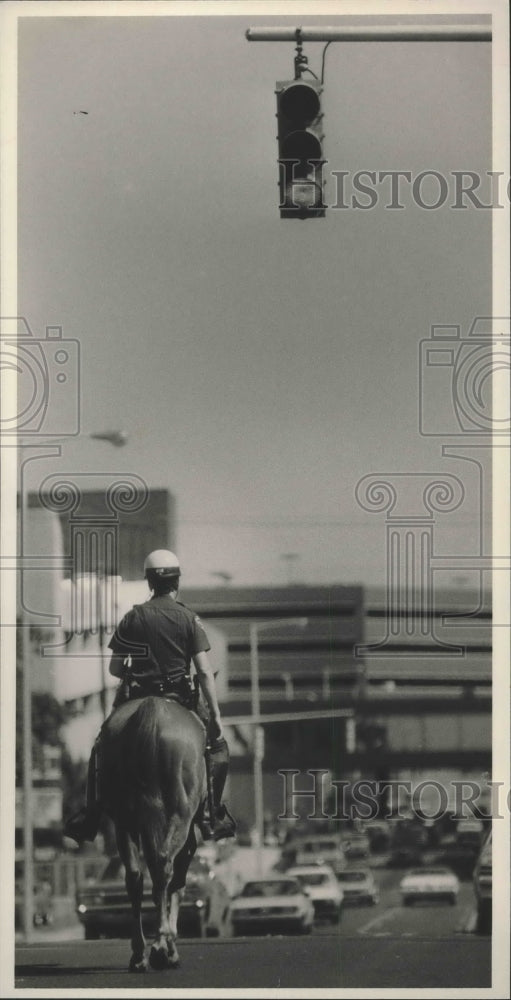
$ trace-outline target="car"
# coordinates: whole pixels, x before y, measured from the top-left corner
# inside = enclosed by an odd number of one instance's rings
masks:
[[[338,874],[337,878],[343,892],[343,905],[362,903],[367,903],[375,905],[379,902],[379,891],[373,875],[370,870],[363,868],[350,868]]]
[[[416,817],[404,817],[392,819],[390,827],[391,836],[390,841],[390,856],[387,863],[391,867],[402,867],[406,868],[419,865],[422,860],[423,853],[428,846],[428,834],[424,824]]]
[[[318,864],[314,865],[303,865],[291,867],[286,875],[297,879],[303,887],[307,888],[314,907],[315,920],[326,920],[334,924],[340,922],[343,899],[343,891],[332,869],[328,865]]]
[[[93,940],[102,937],[125,937],[131,934],[132,911],[125,887],[124,870],[121,860],[117,856],[110,859],[100,877],[86,886],[78,888],[76,895],[76,909],[77,915],[84,928],[85,940]],[[178,933],[183,936],[218,936],[229,931],[230,926],[229,919],[230,898],[225,886],[205,860],[200,857],[194,857],[190,865],[185,886],[180,903],[178,918]],[[153,901],[149,875],[144,880],[142,907],[144,929],[148,934],[156,932],[157,916]]]
[[[247,934],[256,931],[268,933],[275,932],[292,932],[306,934],[311,932],[314,919],[314,907],[308,892],[303,889],[298,879],[280,875],[274,875],[246,882],[241,891],[232,901],[230,913],[233,935]]]
[[[370,843],[370,848],[373,853],[386,851],[389,847],[391,834],[388,823],[383,820],[376,819],[367,821],[365,827],[365,831]]]
[[[288,858],[287,867],[299,865],[308,865],[312,863],[319,862],[329,865],[336,875],[346,868],[346,860],[340,836],[324,834],[298,838],[287,845],[283,854]]]
[[[343,840],[343,846],[346,857],[349,860],[356,858],[365,858],[369,857],[371,850],[370,840],[366,833],[354,832],[345,836]]]
[[[492,929],[492,834],[491,829],[485,839],[475,865],[473,876],[473,883],[476,900],[477,911],[476,932],[480,934],[490,934]]]
[[[400,883],[400,889],[403,905],[410,905],[419,900],[444,899],[453,905],[457,903],[459,888],[459,881],[456,875],[447,867],[431,866],[411,869],[403,878]]]
[[[458,847],[473,850],[475,856],[477,856],[481,848],[484,837],[484,825],[482,821],[477,819],[470,820],[464,819],[458,822],[456,830],[456,843]]]
[[[178,919],[178,932],[181,936],[198,937],[219,937],[230,933],[230,896],[225,885],[205,859],[200,857],[193,858],[188,871],[185,887],[180,901]]]

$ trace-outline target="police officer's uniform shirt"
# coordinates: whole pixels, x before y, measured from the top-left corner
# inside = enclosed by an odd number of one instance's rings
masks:
[[[206,633],[198,616],[188,608],[167,594],[152,598],[141,605],[135,605],[123,618],[108,645],[115,654],[124,657],[131,656],[132,661],[130,673],[134,680],[151,677],[161,678],[162,674],[173,680],[178,680],[190,671],[191,658],[201,651],[208,651],[210,647]]]

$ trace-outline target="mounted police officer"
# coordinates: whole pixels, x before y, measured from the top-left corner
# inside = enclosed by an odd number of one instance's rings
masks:
[[[207,729],[206,763],[212,786],[213,816],[196,819],[204,839],[233,837],[237,826],[221,800],[229,765],[229,749],[224,737],[213,672],[207,653],[210,648],[207,636],[199,617],[177,599],[181,567],[176,555],[169,550],[155,550],[148,555],[144,564],[144,575],[153,596],[143,604],[134,606],[123,618],[109,643],[112,653],[109,669],[111,674],[122,680],[113,703],[113,711],[125,701],[151,695],[174,698],[199,715]],[[101,755],[101,732],[91,752],[88,773],[86,807],[65,823],[64,834],[79,842],[95,839],[102,811],[100,789]],[[192,660],[204,705],[190,675]]]

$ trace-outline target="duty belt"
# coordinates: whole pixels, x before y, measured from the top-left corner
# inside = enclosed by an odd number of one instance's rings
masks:
[[[164,674],[160,677],[152,677],[132,679],[129,684],[129,698],[138,698],[150,695],[175,698],[187,707],[195,709],[197,702],[198,694],[197,683],[187,674],[174,679]]]

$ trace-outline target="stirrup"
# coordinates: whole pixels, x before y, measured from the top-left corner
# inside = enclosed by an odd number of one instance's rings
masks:
[[[217,811],[215,822],[212,833],[215,841],[236,836],[236,822],[227,809],[226,804],[221,804]]]
[[[226,806],[222,803],[217,809],[213,826],[209,814],[203,814],[203,815],[198,825],[204,841],[227,839],[236,835],[236,822],[228,811]]]

